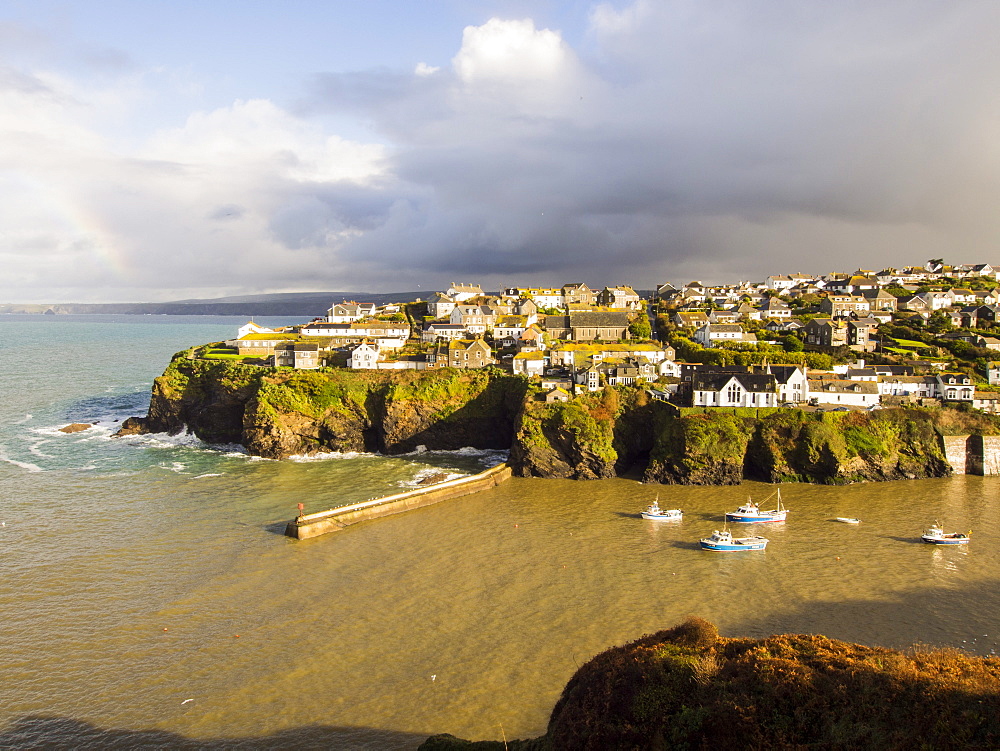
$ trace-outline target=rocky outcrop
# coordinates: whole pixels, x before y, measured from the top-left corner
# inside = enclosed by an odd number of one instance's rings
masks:
[[[432,449],[456,449],[466,447],[506,450],[510,448],[527,387],[527,380],[490,369],[460,371],[445,369],[417,373],[355,372],[342,370],[298,371],[194,359],[180,352],[154,384],[148,416],[125,421],[119,436],[143,432],[191,432],[208,443],[240,443],[252,454],[273,458],[330,451],[366,451],[392,454],[409,452],[422,445]]]

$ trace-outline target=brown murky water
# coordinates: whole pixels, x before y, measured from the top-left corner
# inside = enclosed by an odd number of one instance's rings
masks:
[[[407,748],[436,731],[477,739],[539,735],[561,688],[580,663],[607,647],[674,624],[692,613],[711,619],[729,636],[808,630],[867,643],[902,646],[918,641],[992,653],[1000,606],[996,495],[1000,479],[966,478],[835,488],[792,485],[783,491],[790,521],[765,527],[771,543],[763,553],[715,554],[697,550],[695,541],[719,526],[720,513],[766,487],[659,489],[661,502],[685,508],[685,519],[677,524],[642,521],[636,514],[658,490],[626,480],[591,482],[514,480],[493,491],[362,525],[302,543],[280,538],[272,523],[302,495],[290,488],[308,480],[318,495],[336,492],[337,475],[348,472],[349,460],[308,466],[261,463],[236,484],[230,475],[193,480],[170,473],[154,482],[103,478],[51,490],[69,503],[76,492],[104,497],[103,510],[54,511],[4,527],[0,705],[9,727],[29,728],[28,718],[43,716],[74,721],[30,726],[37,732],[80,734],[93,728],[112,731],[161,730],[194,739],[264,737],[295,730],[297,743]],[[969,547],[944,549],[917,542],[921,528],[937,517],[954,529],[975,530]],[[859,527],[829,521],[844,515],[862,517]]]

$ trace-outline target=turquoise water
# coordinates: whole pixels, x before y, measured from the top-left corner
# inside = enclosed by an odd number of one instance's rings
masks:
[[[495,452],[428,452],[400,457],[354,455],[281,462],[253,459],[234,446],[206,446],[189,436],[110,437],[117,421],[144,412],[152,382],[176,350],[232,336],[243,319],[187,317],[0,317],[0,747],[177,746],[189,741],[239,747],[414,748],[429,733],[448,732],[467,738],[527,737],[542,733],[559,691],[578,666],[596,652],[697,615],[714,620],[726,636],[809,630],[866,643],[903,647],[915,642],[948,645],[989,656],[997,650],[1000,566],[998,478],[963,477],[845,487],[787,486],[782,497],[791,510],[787,524],[767,525],[768,550],[736,556],[701,552],[696,544],[750,493],[762,500],[772,489],[751,483],[735,488],[659,488],[625,480],[582,482],[515,479],[491,491],[360,525],[302,543],[280,535],[299,501],[310,511],[399,490],[432,472],[470,473],[499,460]],[[944,549],[917,542],[921,530],[937,517],[950,529],[975,531],[968,547]],[[679,524],[642,521],[636,514],[659,494],[660,505],[686,509]],[[56,429],[74,421],[99,423],[87,432],[65,435]],[[860,516],[858,527],[830,522],[836,516]]]

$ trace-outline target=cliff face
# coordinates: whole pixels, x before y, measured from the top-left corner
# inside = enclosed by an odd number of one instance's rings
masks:
[[[685,484],[737,484],[745,478],[770,482],[796,481],[839,484],[862,481],[933,477],[949,475],[951,469],[946,460],[939,430],[932,412],[913,409],[880,410],[876,412],[808,413],[793,408],[750,416],[731,413],[697,414],[661,421],[655,434],[651,460],[645,472],[646,481]]]
[[[407,452],[422,444],[432,449],[483,448],[510,449],[510,463],[519,476],[598,479],[639,471],[645,481],[672,484],[737,484],[744,479],[833,483],[943,476],[950,473],[940,434],[998,431],[997,419],[950,410],[890,409],[873,412],[808,413],[798,410],[686,411],[682,417],[661,402],[651,402],[642,389],[607,389],[562,403],[544,404],[523,377],[507,375],[497,369],[410,371],[300,371],[262,368],[223,361],[195,360],[180,352],[155,384],[147,418],[127,421],[122,432],[192,432],[208,443],[240,443],[252,454],[274,458],[325,451]]]
[[[124,432],[180,432],[186,429],[208,443],[241,443],[251,454],[273,458],[327,451],[366,451],[392,454],[409,452],[421,444],[433,449],[484,448],[509,449],[527,386],[525,379],[489,370],[406,372],[299,371],[261,368],[222,361],[191,360],[181,352],[154,383],[150,408],[146,418],[126,424]]]

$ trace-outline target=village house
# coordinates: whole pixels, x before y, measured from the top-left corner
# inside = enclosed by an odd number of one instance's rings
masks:
[[[584,283],[575,283],[563,285],[562,289],[563,305],[576,304],[581,304],[591,306],[597,304],[597,297],[598,293],[592,290]]]
[[[249,334],[273,334],[277,333],[274,329],[261,326],[250,320],[238,329],[237,338],[241,338]]]
[[[881,400],[877,383],[865,381],[855,381],[844,379],[825,379],[809,380],[810,403],[820,405],[852,406],[864,408],[878,405]]]
[[[775,377],[769,374],[734,373],[728,372],[704,372],[695,374],[691,382],[691,406],[730,407],[778,407],[778,398]]]
[[[445,323],[437,322],[431,322],[426,324],[421,336],[421,341],[428,343],[434,343],[440,341],[445,341],[464,338],[466,335],[466,327],[460,324]]]
[[[841,317],[847,317],[853,314],[867,314],[870,309],[870,302],[866,298],[852,295],[836,295],[832,294],[822,299],[819,306],[820,311],[834,318]]]
[[[848,342],[847,324],[843,321],[835,321],[829,318],[817,318],[809,321],[804,328],[805,342],[810,345],[831,348],[846,346]]]
[[[945,401],[973,402],[974,388],[971,377],[965,373],[955,372],[944,372],[937,375],[937,397]]]
[[[709,316],[703,311],[698,311],[686,312],[678,311],[673,314],[672,319],[673,323],[682,328],[694,329],[703,326],[709,322]]]
[[[493,330],[498,315],[498,311],[490,305],[469,305],[459,304],[451,311],[449,323],[463,326],[469,334],[482,334]]]
[[[763,369],[764,374],[770,375],[774,378],[777,392],[777,399],[779,404],[799,404],[809,401],[809,383],[807,370],[804,366],[788,365],[773,365],[767,364]]]
[[[439,344],[428,355],[428,367],[449,367],[465,369],[482,367],[495,364],[491,348],[481,339],[466,340],[462,339]]]
[[[568,317],[571,338],[575,341],[610,340],[626,339],[630,336],[628,332],[628,317],[626,313],[616,312],[571,312]]]
[[[863,290],[860,295],[869,302],[869,311],[878,311],[895,312],[898,308],[898,301],[895,296],[887,292],[881,288],[871,290]]]
[[[1000,392],[987,392],[975,391],[972,403],[973,407],[989,414],[1000,414]]]
[[[775,296],[767,299],[758,309],[761,319],[791,319],[791,310],[785,302]]]
[[[727,343],[754,343],[758,340],[755,334],[745,332],[740,324],[711,324],[707,323],[694,333],[694,340],[706,347],[712,347]]]
[[[272,356],[272,364],[276,366],[292,367],[298,369],[318,369],[321,365],[319,346],[316,342],[295,342],[287,341],[275,346]]]
[[[562,288],[529,288],[513,287],[503,290],[503,295],[514,299],[523,298],[531,299],[539,308],[560,309],[566,306]]]
[[[339,304],[334,304],[327,312],[326,321],[332,323],[352,323],[375,315],[376,307],[374,303],[366,303],[346,302]]]
[[[629,286],[619,286],[615,287],[606,287],[598,294],[597,299],[598,304],[605,307],[630,310],[642,310],[643,306],[642,300],[636,292]]]
[[[348,359],[347,367],[353,369],[375,369],[380,358],[380,351],[378,346],[371,342],[363,341],[352,350]]]
[[[543,351],[523,351],[516,354],[512,359],[511,364],[512,372],[516,375],[539,376],[543,375],[548,361],[548,359]]]
[[[482,296],[485,294],[479,285],[466,283],[458,284],[453,283],[444,294],[456,303],[464,302],[473,298]]]
[[[880,395],[885,396],[908,397],[912,400],[928,398],[934,398],[937,393],[938,382],[935,376],[894,375],[881,375],[877,385]]]
[[[426,303],[427,310],[429,315],[435,318],[447,318],[458,303],[443,293],[437,291]]]

